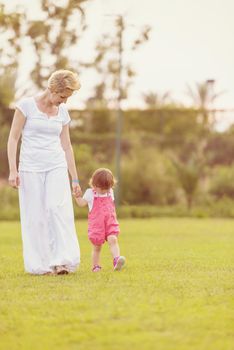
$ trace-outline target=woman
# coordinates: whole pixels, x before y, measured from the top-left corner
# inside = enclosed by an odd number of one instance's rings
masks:
[[[70,140],[69,129],[70,118],[65,103],[75,90],[81,89],[77,74],[67,70],[60,70],[54,72],[49,79],[47,89],[41,94],[34,97],[25,98],[17,103],[8,141],[9,183],[13,188],[19,188],[20,215],[23,246],[23,251],[25,270],[32,274],[66,274],[75,270],[80,261],[80,251],[75,229],[74,216],[68,170],[71,177],[73,191],[75,195],[80,193],[80,189],[73,152]],[[22,139],[18,171],[16,161],[17,146],[22,133]]]

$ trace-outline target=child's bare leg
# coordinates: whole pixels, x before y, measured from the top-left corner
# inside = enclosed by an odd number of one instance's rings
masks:
[[[107,237],[107,241],[108,241],[111,253],[113,257],[113,260],[114,270],[119,271],[121,270],[125,263],[125,259],[126,260],[124,256],[120,256],[120,250],[117,236],[113,235],[111,235]]]
[[[107,238],[108,243],[110,248],[111,253],[113,257],[113,259],[120,256],[120,250],[117,237],[114,235],[109,235]]]
[[[100,264],[100,254],[102,246],[100,245],[93,245],[92,256],[92,262],[93,266],[101,265]]]

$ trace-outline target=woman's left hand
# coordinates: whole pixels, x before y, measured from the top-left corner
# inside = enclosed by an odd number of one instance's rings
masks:
[[[78,183],[72,182],[72,192],[75,197],[78,197],[82,196],[82,191],[80,185]]]

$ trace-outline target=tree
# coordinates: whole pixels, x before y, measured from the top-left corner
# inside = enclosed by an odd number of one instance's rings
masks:
[[[32,43],[36,56],[36,61],[35,66],[31,73],[33,80],[37,87],[44,88],[47,81],[52,72],[58,69],[71,69],[78,70],[78,60],[73,58],[71,51],[77,46],[81,36],[81,34],[86,28],[83,4],[89,0],[69,0],[63,5],[55,4],[55,1],[51,0],[41,0],[41,6],[44,17],[42,20],[30,21],[27,31],[27,35],[32,39]]]
[[[198,145],[196,150],[191,153],[186,160],[183,161],[177,157],[173,155],[170,156],[172,162],[176,170],[178,180],[182,189],[183,189],[186,198],[187,206],[188,210],[190,210],[194,201],[194,199],[199,182],[204,172],[205,162],[203,154],[206,143],[203,141]]]
[[[191,98],[194,105],[196,107],[200,110],[200,117],[201,121],[205,127],[209,127],[211,122],[212,122],[211,117],[210,111],[208,110],[213,109],[213,105],[214,103],[222,93],[222,92],[215,93],[213,88],[215,80],[207,80],[207,81],[200,83],[196,83],[196,87],[192,88],[191,86],[187,85],[187,92],[190,97]]]
[[[224,197],[228,197],[234,199],[234,166],[217,166],[213,171],[213,173],[211,177],[210,192],[218,199],[220,199]]]
[[[22,24],[25,18],[23,10],[19,7],[15,13],[8,13],[4,4],[0,4],[0,42],[1,40],[0,55],[1,58],[0,63],[0,73],[1,77],[0,86],[0,119],[4,124],[7,120],[8,114],[6,110],[9,106],[9,104],[13,101],[15,94],[15,83],[19,66],[19,56],[22,50],[22,46],[21,39],[23,30],[22,29]]]
[[[128,44],[128,48],[123,45],[124,40],[123,39],[127,30],[127,24],[122,16],[118,16],[115,22],[115,32],[113,35],[109,34],[104,34],[100,40],[96,43],[95,49],[96,53],[94,59],[88,63],[83,63],[83,66],[89,69],[93,69],[97,74],[98,78],[98,82],[94,88],[93,94],[87,102],[87,105],[95,108],[106,107],[109,105],[114,105],[118,98],[122,99],[126,99],[128,95],[130,87],[136,74],[131,64],[127,62],[123,62],[123,57],[126,50],[130,48],[131,52],[136,50],[149,39],[150,27],[146,26],[142,28],[137,38]]]
[[[13,71],[17,78],[19,74],[19,56],[23,51],[23,39],[28,38],[30,46],[34,49],[35,55],[35,64],[31,72],[31,77],[37,90],[45,87],[48,78],[54,70],[61,69],[71,69],[78,70],[78,60],[72,54],[74,48],[76,48],[82,33],[86,29],[85,18],[85,13],[82,5],[89,0],[68,0],[65,2],[56,2],[53,0],[40,0],[41,9],[37,20],[27,20],[26,15],[26,10],[22,5],[18,6],[13,13],[7,11],[5,6],[0,3],[0,37],[2,44],[0,50],[1,57],[0,70],[1,75],[5,71]]]
[[[10,69],[17,70],[19,63],[19,55],[22,50],[21,40],[22,34],[22,24],[25,18],[24,12],[23,12],[22,8],[18,7],[17,11],[13,13],[8,13],[4,4],[0,4],[0,38],[1,42],[0,53],[1,58],[0,65],[0,71],[1,75],[3,74],[5,69]]]
[[[164,153],[152,146],[144,147],[141,141],[135,138],[128,153],[124,155],[123,160],[123,202],[130,204],[137,204],[166,205],[174,204],[176,201],[176,190],[177,185],[175,177],[173,175],[174,170],[171,163]]]
[[[9,108],[10,103],[14,100],[15,91],[16,71],[15,69],[8,67],[4,70],[4,71],[1,76],[0,85],[0,117],[1,125],[10,125],[11,121],[10,115],[11,115]]]
[[[78,60],[71,54],[72,50],[76,47],[82,33],[86,29],[83,5],[89,0],[68,0],[64,2],[51,0],[40,0],[41,9],[37,20],[28,21],[26,17],[26,9],[21,5],[17,5],[14,12],[9,12],[4,4],[0,4],[0,38],[1,42],[0,53],[1,57],[0,64],[0,72],[1,76],[0,87],[0,121],[1,125],[0,138],[2,142],[0,149],[0,174],[6,177],[7,169],[6,142],[12,117],[12,113],[8,108],[10,104],[14,101],[16,92],[15,88],[20,69],[20,54],[24,53],[23,49],[24,39],[27,38],[29,42],[28,44],[34,48],[36,62],[32,70],[31,75],[34,85],[28,86],[24,91],[20,91],[21,95],[27,92],[27,88],[31,91],[33,87],[36,89],[45,87],[47,79],[54,70],[59,69],[74,69],[77,71]]]
[[[167,105],[171,103],[171,99],[170,92],[168,91],[162,94],[157,93],[150,91],[148,93],[144,93],[143,95],[143,99],[147,107],[151,109],[159,108],[164,107]]]

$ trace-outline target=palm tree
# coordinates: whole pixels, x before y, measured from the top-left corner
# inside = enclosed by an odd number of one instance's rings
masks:
[[[170,103],[171,102],[170,93],[169,91],[166,92],[162,94],[152,92],[152,91],[147,92],[149,93],[144,93],[143,95],[143,99],[147,107],[153,109],[162,107]]]
[[[200,181],[204,174],[205,169],[205,165],[204,150],[207,144],[208,143],[204,140],[197,145],[196,149],[192,152],[187,160],[182,161],[179,157],[174,154],[170,154],[170,158],[175,168],[178,181],[180,185],[184,192],[187,204],[188,211],[190,210],[194,201],[197,189]]]
[[[210,122],[210,115],[209,110],[212,109],[214,103],[223,92],[214,93],[214,85],[215,81],[213,80],[207,80],[204,82],[200,83],[196,83],[196,84],[195,88],[190,87],[192,86],[187,85],[187,93],[190,97],[192,99],[193,103],[200,111],[201,122],[202,122],[205,127],[209,126]]]

